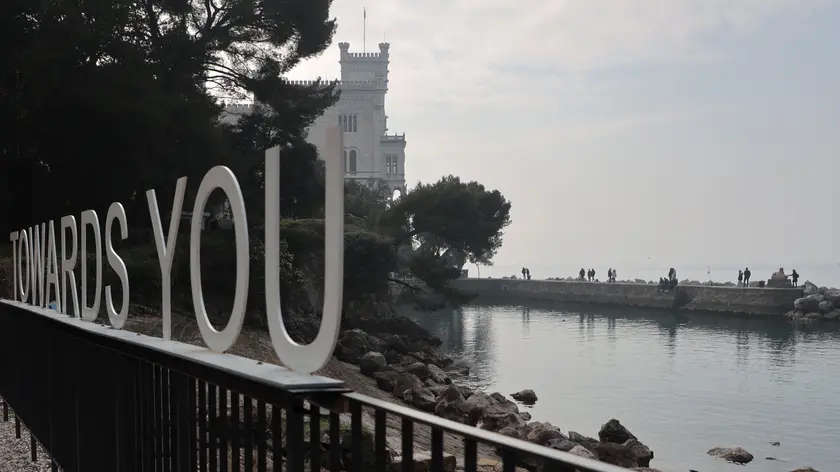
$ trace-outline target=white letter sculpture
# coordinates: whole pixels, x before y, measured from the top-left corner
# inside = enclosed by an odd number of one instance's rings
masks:
[[[307,345],[300,345],[290,338],[283,321],[279,290],[279,223],[280,219],[279,196],[279,146],[266,150],[265,187],[265,294],[269,331],[274,349],[284,365],[293,370],[304,373],[311,373],[323,367],[330,360],[338,338],[342,311],[344,253],[344,162],[342,158],[342,135],[337,125],[327,129],[326,176],[325,226],[325,265],[323,314],[319,331],[314,341]]]
[[[221,353],[233,346],[240,334],[244,322],[249,284],[249,243],[247,221],[243,195],[237,180],[228,167],[216,166],[205,175],[197,192],[192,215],[190,239],[190,265],[192,298],[198,326],[203,339],[211,351]],[[223,190],[229,202],[232,211],[235,230],[236,254],[236,268],[235,293],[233,307],[227,326],[221,331],[216,331],[209,320],[204,300],[201,282],[200,251],[200,240],[202,227],[203,213],[211,192],[217,188]]]
[[[171,341],[171,273],[176,247],[177,238],[187,178],[183,177],[177,180],[172,210],[170,217],[169,234],[165,243],[155,190],[151,189],[146,194],[161,271],[162,303],[161,307],[163,339]]]

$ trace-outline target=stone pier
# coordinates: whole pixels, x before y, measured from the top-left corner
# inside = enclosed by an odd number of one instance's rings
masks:
[[[481,279],[470,278],[453,281],[454,288],[478,295],[478,300],[516,303],[530,300],[572,303],[587,303],[607,305],[738,314],[761,315],[782,315],[791,310],[794,301],[802,295],[802,288],[754,288],[690,285],[681,285],[669,293],[659,292],[654,284],[611,283],[576,281],[499,279]]]

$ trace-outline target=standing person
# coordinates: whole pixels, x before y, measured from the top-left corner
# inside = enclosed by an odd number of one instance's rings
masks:
[[[585,280],[586,273],[585,272],[584,268],[581,268],[579,274],[579,279],[581,280]]]
[[[614,283],[616,282],[617,272],[616,274],[616,269],[613,268],[612,271],[612,282]]]
[[[591,274],[592,281],[595,281],[596,272],[594,268],[592,268],[591,271],[592,276]]]
[[[737,279],[738,281],[737,287],[742,285],[743,277],[744,275],[742,270],[739,270]]]
[[[527,271],[525,267],[523,266],[521,270],[522,278],[523,280],[526,279],[526,271]]]
[[[609,268],[608,271],[608,276],[607,283],[611,283],[612,281],[612,268]]]
[[[791,276],[792,280],[792,283],[794,287],[798,286],[799,275],[795,269],[792,272]]]
[[[525,268],[525,276],[527,280],[530,280],[531,278],[531,274],[529,269],[527,268]]]
[[[750,282],[751,272],[748,267],[746,267],[743,274],[744,276],[744,285],[745,287],[749,287]]]

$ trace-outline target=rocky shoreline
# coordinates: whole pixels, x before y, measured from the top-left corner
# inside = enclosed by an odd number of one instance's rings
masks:
[[[840,321],[840,289],[824,287],[819,287],[810,281],[806,281],[803,285],[803,297],[795,300],[793,310],[787,312],[785,316],[789,319],[798,322],[831,321],[835,322]]]
[[[636,470],[647,470],[655,454],[616,419],[611,419],[602,426],[597,439],[572,431],[565,434],[556,426],[547,422],[531,421],[531,414],[519,410],[519,405],[499,392],[489,393],[472,390],[460,381],[469,373],[468,369],[439,352],[440,341],[436,338],[412,339],[390,332],[376,336],[361,329],[351,329],[343,333],[337,345],[336,356],[339,360],[358,366],[361,373],[375,380],[377,387],[418,410],[546,447]],[[538,399],[532,390],[524,390],[510,395],[524,404],[531,404]],[[534,459],[525,458],[520,465],[529,468],[539,466]]]

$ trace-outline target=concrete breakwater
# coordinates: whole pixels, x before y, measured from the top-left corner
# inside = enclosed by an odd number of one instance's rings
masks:
[[[783,315],[789,311],[795,300],[802,297],[802,288],[767,288],[688,285],[681,285],[669,292],[659,292],[655,284],[610,283],[577,281],[498,279],[481,279],[467,278],[454,281],[452,287],[466,292],[477,294],[479,301],[520,302],[531,300],[573,303],[586,303],[634,307],[758,315]]]

